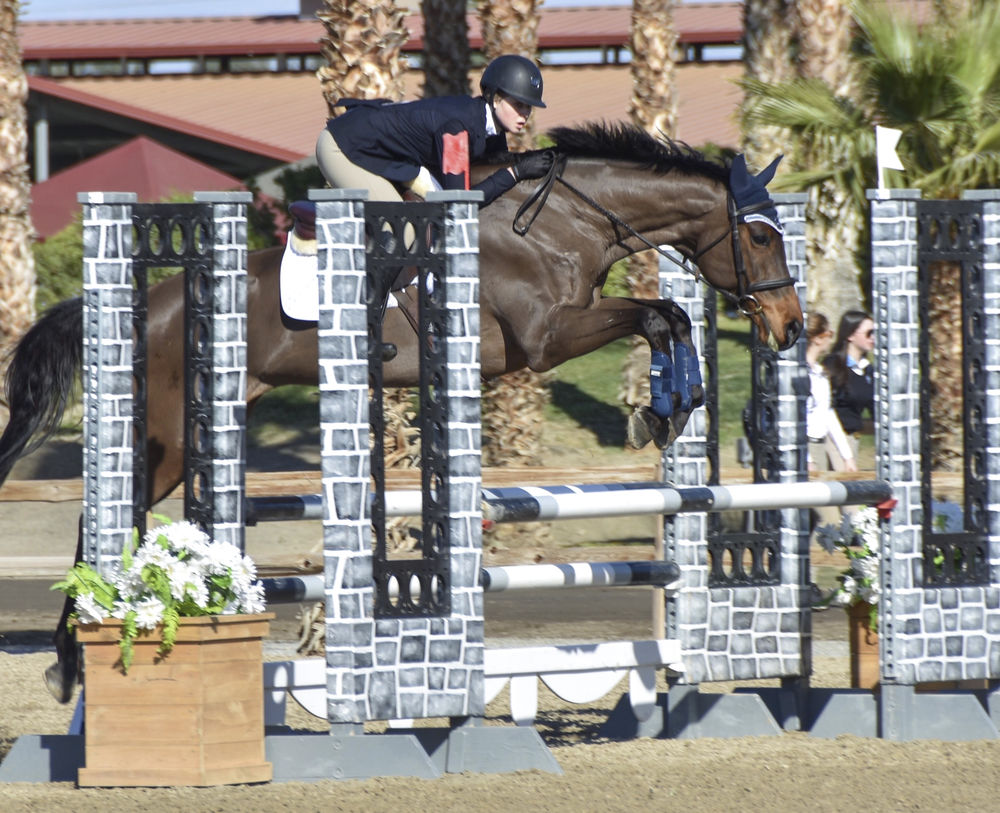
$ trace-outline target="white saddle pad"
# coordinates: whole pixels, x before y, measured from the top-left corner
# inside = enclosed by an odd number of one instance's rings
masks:
[[[294,240],[290,235],[282,259],[279,277],[279,286],[281,306],[284,313],[290,318],[303,321],[318,321],[318,303],[317,258],[314,241],[303,247],[302,241]],[[387,308],[399,307],[394,296],[388,298]]]

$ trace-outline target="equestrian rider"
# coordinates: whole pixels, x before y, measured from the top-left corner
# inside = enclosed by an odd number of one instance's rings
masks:
[[[484,207],[522,180],[544,177],[553,162],[551,152],[507,154],[506,132],[522,132],[533,107],[543,107],[541,72],[531,60],[517,55],[503,55],[491,61],[482,74],[480,86],[483,95],[440,97],[392,104],[386,100],[341,99],[336,103],[347,111],[329,121],[317,140],[316,155],[319,168],[332,188],[367,188],[370,200],[402,202],[405,189],[423,197],[433,189],[469,189],[469,165],[485,158],[505,158],[510,162],[470,188],[484,192]],[[383,358],[395,357],[395,347],[384,345]]]
[[[422,197],[431,189],[468,189],[468,165],[489,156],[503,155],[507,151],[506,132],[522,132],[533,107],[543,107],[541,73],[535,63],[518,55],[504,55],[490,62],[480,80],[481,97],[452,96],[397,103],[380,100],[339,99],[337,106],[345,107],[347,112],[329,121],[317,140],[316,157],[325,179],[334,188],[367,188],[373,201],[402,201],[401,188],[409,188]],[[549,152],[512,155],[512,166],[502,168],[471,188],[484,192],[484,206],[513,187],[517,181],[542,177],[552,164]]]

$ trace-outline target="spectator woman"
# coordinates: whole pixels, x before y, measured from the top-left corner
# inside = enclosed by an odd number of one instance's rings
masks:
[[[869,355],[874,347],[874,322],[869,314],[860,310],[849,310],[843,314],[839,324],[836,341],[831,352],[824,361],[823,365],[830,380],[833,407],[848,438],[855,460],[857,460],[859,434],[869,428],[864,413],[872,420],[874,395],[873,367]],[[835,471],[847,470],[846,463],[838,452],[831,457]]]
[[[807,433],[809,441],[809,472],[833,470],[833,460],[843,461],[845,471],[857,471],[855,452],[831,403],[831,385],[826,371],[819,361],[828,351],[833,341],[833,334],[826,316],[817,312],[809,312],[806,329],[807,339],[806,360],[808,365],[810,381],[810,394],[807,404]]]

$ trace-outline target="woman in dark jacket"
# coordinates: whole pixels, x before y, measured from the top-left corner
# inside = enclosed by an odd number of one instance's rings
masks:
[[[542,77],[537,65],[523,57],[507,54],[492,61],[485,70],[480,81],[482,96],[439,97],[399,103],[344,99],[337,103],[348,110],[340,116],[329,121],[318,139],[316,151],[319,167],[332,188],[367,188],[370,200],[401,201],[401,188],[409,188],[423,197],[431,189],[469,189],[469,165],[484,158],[508,153],[505,133],[522,131],[533,108],[542,106]],[[510,155],[512,162],[471,188],[483,191],[486,206],[521,180],[542,177],[552,164],[552,155],[547,152]]]
[[[858,435],[865,426],[864,412],[872,415],[874,395],[873,368],[869,356],[874,347],[874,323],[870,315],[860,310],[851,310],[844,313],[840,321],[836,341],[831,352],[823,362],[831,383],[832,404],[853,448],[855,460],[858,452]],[[843,470],[842,461],[832,460],[837,471]]]

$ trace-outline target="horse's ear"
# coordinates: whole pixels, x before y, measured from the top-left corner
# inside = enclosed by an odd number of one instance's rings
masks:
[[[773,160],[769,166],[756,175],[756,178],[760,184],[766,186],[773,178],[776,172],[778,166],[784,155],[779,155]]]

